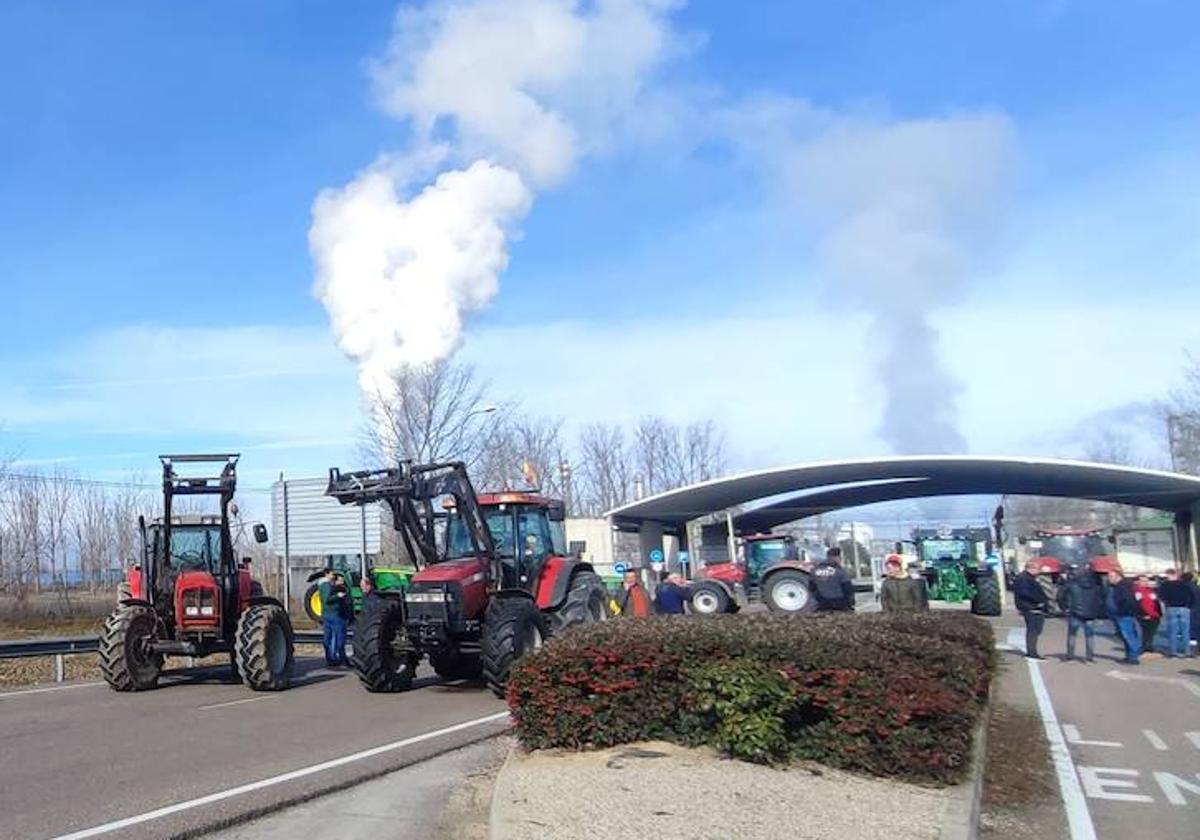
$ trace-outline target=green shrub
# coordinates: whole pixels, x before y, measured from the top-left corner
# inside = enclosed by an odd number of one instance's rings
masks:
[[[528,748],[608,746],[637,740],[662,739],[690,745],[710,744],[734,757],[762,762],[808,759],[847,769],[926,782],[956,782],[969,763],[972,730],[986,697],[995,660],[990,626],[964,613],[935,612],[921,615],[851,615],[779,616],[767,614],[610,621],[583,627],[554,640],[515,666],[507,690],[519,737]]]

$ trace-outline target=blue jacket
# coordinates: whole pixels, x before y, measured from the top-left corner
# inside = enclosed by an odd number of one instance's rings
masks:
[[[664,582],[657,587],[654,599],[654,611],[659,614],[681,614],[685,612],[684,606],[689,596],[688,590],[676,584]]]

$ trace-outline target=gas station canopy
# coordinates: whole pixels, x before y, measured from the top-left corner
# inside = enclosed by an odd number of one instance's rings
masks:
[[[900,499],[955,495],[1030,495],[1078,498],[1158,509],[1176,514],[1177,521],[1189,522],[1200,507],[1200,477],[1122,466],[1043,458],[952,456],[894,457],[815,463],[750,472],[691,485],[623,505],[606,513],[616,530],[640,531],[645,523],[665,533],[679,533],[689,520],[772,497],[787,496],[756,509],[744,511],[735,518],[735,529],[742,533],[761,532],[795,520],[840,509]]]

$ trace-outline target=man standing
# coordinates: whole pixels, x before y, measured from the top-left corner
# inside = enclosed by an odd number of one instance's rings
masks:
[[[1140,609],[1134,593],[1134,581],[1125,578],[1119,567],[1108,570],[1107,577],[1108,585],[1105,599],[1106,609],[1116,625],[1125,647],[1125,664],[1140,664],[1141,646],[1140,634],[1137,622],[1140,613]]]
[[[685,614],[685,603],[690,599],[690,594],[681,575],[677,573],[664,574],[654,596],[654,611],[659,614]]]
[[[322,611],[323,642],[326,665],[332,667],[349,664],[345,655],[346,629],[345,604],[347,600],[347,595],[339,573],[331,568],[326,570],[325,576],[318,588]]]
[[[841,550],[837,546],[829,548],[825,560],[818,564],[813,572],[817,610],[822,611],[854,611],[854,596],[853,583],[847,572],[840,565]]]
[[[649,596],[640,582],[636,570],[630,569],[625,572],[623,578],[623,590],[619,600],[620,614],[624,616],[647,617],[651,615],[651,605]]]
[[[1033,659],[1044,659],[1037,651],[1038,639],[1044,627],[1045,615],[1048,598],[1037,580],[1038,564],[1037,559],[1030,559],[1026,563],[1023,571],[1014,578],[1013,587],[1015,606],[1022,616],[1026,626],[1026,657]]]
[[[1159,585],[1159,598],[1164,608],[1167,624],[1167,653],[1168,657],[1185,656],[1190,655],[1191,619],[1192,608],[1195,604],[1194,592],[1188,581],[1183,580],[1179,569],[1173,567],[1166,572],[1166,580]]]
[[[885,571],[886,577],[882,583],[880,594],[882,612],[888,613],[928,611],[928,594],[924,578],[910,578],[904,571],[900,556],[893,554],[885,559]]]
[[[1088,565],[1084,564],[1072,568],[1060,594],[1060,605],[1067,614],[1068,630],[1066,656],[1066,661],[1077,661],[1075,654],[1076,637],[1079,631],[1083,630],[1085,642],[1085,662],[1090,663],[1094,662],[1094,621],[1103,617],[1104,611],[1104,600],[1101,586]]]

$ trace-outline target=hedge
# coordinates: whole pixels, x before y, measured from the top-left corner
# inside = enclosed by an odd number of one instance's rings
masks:
[[[835,767],[920,782],[955,783],[966,775],[974,726],[986,699],[995,664],[992,631],[986,623],[962,612],[935,612],[922,614],[781,616],[766,614],[614,620],[581,627],[552,641],[514,666],[506,694],[521,742],[530,749],[603,747],[634,741],[660,739],[693,746],[710,744],[732,757],[764,763],[811,760]]]

